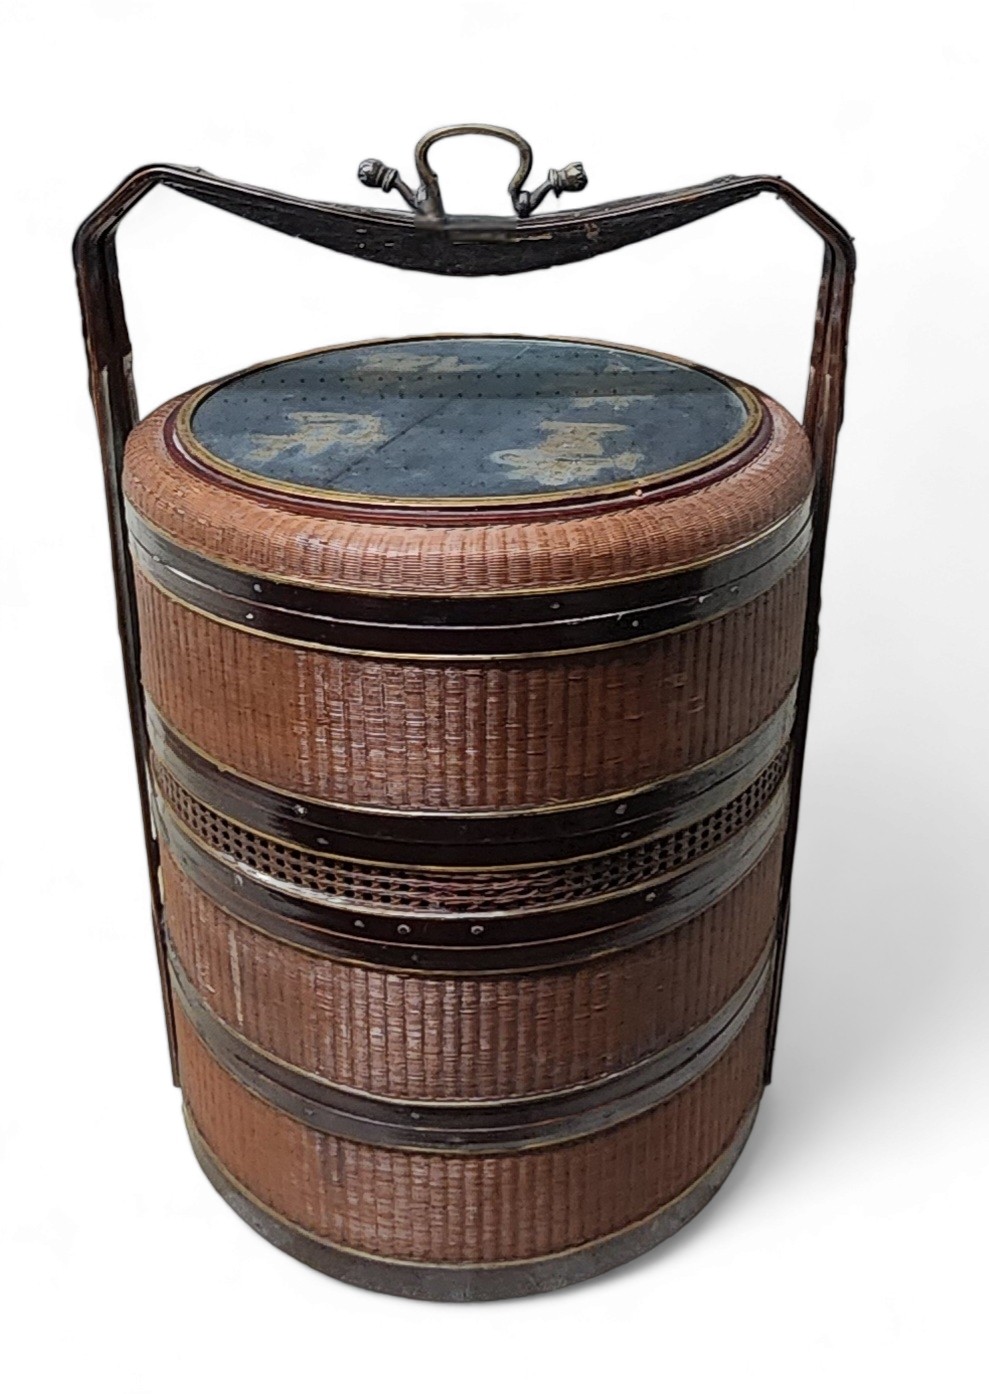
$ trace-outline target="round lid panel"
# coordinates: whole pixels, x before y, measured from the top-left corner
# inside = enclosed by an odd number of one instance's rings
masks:
[[[696,470],[734,452],[754,433],[760,417],[758,402],[745,389],[704,370],[659,355],[584,342],[546,339],[450,337],[385,342],[329,349],[261,366],[203,390],[189,401],[177,424],[179,439],[193,457],[271,489],[354,501],[472,506],[623,491]]]

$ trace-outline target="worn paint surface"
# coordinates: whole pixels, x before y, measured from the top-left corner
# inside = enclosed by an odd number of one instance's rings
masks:
[[[194,443],[236,469],[285,486],[357,496],[423,499],[516,497],[614,485],[675,471],[728,445],[747,426],[747,403],[728,385],[702,371],[649,354],[576,342],[514,338],[464,339],[379,344],[329,350],[263,367],[222,383],[197,406],[190,425]]]

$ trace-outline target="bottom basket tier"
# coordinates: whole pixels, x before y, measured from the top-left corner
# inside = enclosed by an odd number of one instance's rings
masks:
[[[177,1014],[180,1068],[187,1122],[195,1153],[211,1182],[243,1219],[277,1247],[331,1276],[371,1289],[403,1296],[452,1301],[504,1298],[551,1290],[594,1276],[646,1251],[678,1230],[712,1198],[729,1173],[751,1129],[762,1091],[770,976],[767,970],[740,1012],[692,1058],[663,1074],[636,1072],[623,1096],[602,1098],[586,1090],[523,1104],[419,1109],[379,1100],[372,1110],[358,1094],[349,1113],[337,1099],[332,1109],[246,1061],[205,1041],[181,1006]]]

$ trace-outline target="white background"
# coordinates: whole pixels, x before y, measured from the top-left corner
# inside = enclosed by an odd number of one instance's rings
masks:
[[[3,731],[2,942],[4,1364],[12,1391],[193,1391],[516,1388],[832,1391],[984,1389],[987,1103],[986,717],[987,327],[984,16],[974,4],[631,3],[248,3],[7,0],[3,182],[10,197],[3,234]],[[513,125],[534,142],[537,169],[583,159],[594,202],[732,173],[781,172],[849,225],[860,253],[847,416],[840,448],[777,1074],[745,1156],[717,1201],[677,1239],[611,1277],[552,1296],[464,1309],[368,1295],[315,1274],[264,1244],[218,1200],[194,1164],[168,1080],[95,443],[69,255],[73,228],[134,165],[163,159],[307,196],[377,202],[353,177],[359,158],[376,154],[411,178],[412,143],[430,126],[469,119]],[[507,281],[447,282],[340,259],[161,192],[129,218],[120,245],[142,407],[258,359],[352,338],[446,330],[580,334],[666,349],[754,381],[799,413],[819,262],[817,239],[769,198],[595,263]],[[511,151],[476,139],[436,151],[451,211],[504,211]]]

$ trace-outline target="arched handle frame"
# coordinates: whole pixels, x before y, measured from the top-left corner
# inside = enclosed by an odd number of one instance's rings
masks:
[[[431,205],[414,213],[316,202],[221,179],[197,169],[162,164],[138,168],[84,221],[75,238],[74,252],[93,403],[100,437],[119,624],[151,888],[153,919],[173,1073],[177,1083],[174,1015],[167,968],[158,850],[148,783],[148,738],[140,679],[140,648],[133,572],[128,547],[122,488],[124,445],[138,418],[129,341],[116,254],[116,232],[125,215],[151,190],[164,187],[278,231],[341,253],[402,268],[452,276],[508,275],[586,259],[662,234],[764,193],[776,195],[823,239],[824,253],[803,421],[811,443],[815,472],[809,590],[792,746],[792,784],[785,838],[766,1073],[768,1083],[774,1050],[789,919],[793,866],[812,681],[818,641],[821,585],[837,440],[843,412],[848,328],[855,263],[854,245],[844,228],[796,188],[776,176],[727,177],[684,189],[530,218],[524,214],[511,218],[445,216],[436,183]],[[455,127],[428,134],[417,146],[417,167],[428,192],[430,144],[448,134],[481,132],[520,142],[514,133],[487,127]],[[510,190],[517,197],[532,164],[526,142],[520,144],[521,163]]]

